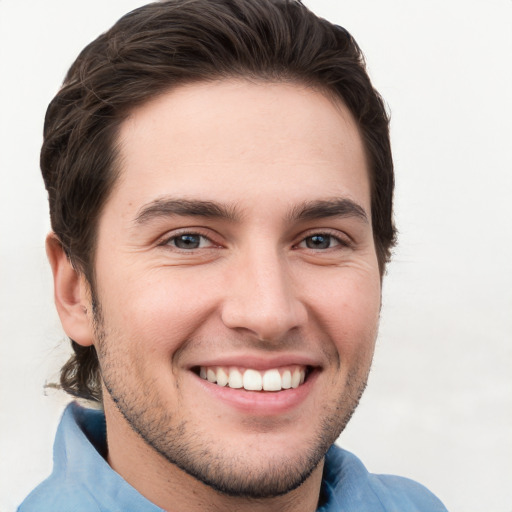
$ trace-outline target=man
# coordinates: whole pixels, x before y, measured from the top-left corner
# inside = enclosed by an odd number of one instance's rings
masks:
[[[56,439],[53,474],[22,503],[20,511],[158,510],[433,511],[446,509],[421,485],[398,477],[370,475],[356,456],[333,446],[355,409],[366,384],[378,328],[382,278],[395,237],[392,215],[393,173],[386,112],[365,71],[361,51],[346,30],[317,18],[298,2],[279,0],[172,0],[147,5],[125,16],[112,29],[82,50],[47,112],[41,166],[49,197],[53,232],[47,238],[47,250],[54,277],[56,307],[75,353],[62,370],[61,385],[69,394],[101,403],[103,413],[72,404],[64,414]]]

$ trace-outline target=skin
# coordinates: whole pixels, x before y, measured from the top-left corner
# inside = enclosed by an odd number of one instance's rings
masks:
[[[367,162],[355,121],[344,105],[317,90],[293,84],[228,80],[188,85],[172,90],[136,109],[123,124],[119,135],[121,175],[101,214],[95,258],[95,293],[100,309],[93,315],[89,283],[70,266],[53,234],[46,245],[54,273],[56,303],[66,333],[83,346],[96,344],[102,372],[110,465],[153,503],[167,510],[274,510],[315,511],[318,503],[324,455],[348,422],[364,389],[372,359],[379,318],[381,282],[372,233]],[[249,406],[241,407],[217,393],[219,387],[200,379],[193,370],[199,365],[228,360],[242,367],[277,367],[281,364],[306,364],[314,369],[299,397],[286,406],[285,392],[265,393],[231,390]],[[214,202],[225,215],[221,216],[197,208]],[[313,215],[297,213],[320,202]],[[185,233],[190,246],[182,248]]]

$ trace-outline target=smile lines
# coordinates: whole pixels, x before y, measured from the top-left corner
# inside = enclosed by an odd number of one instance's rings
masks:
[[[262,372],[252,369],[242,369],[235,367],[199,367],[199,376],[203,379],[221,386],[225,386],[235,389],[244,389],[248,391],[279,391],[298,387],[305,381],[307,370],[306,366],[295,366],[278,369],[270,369]]]

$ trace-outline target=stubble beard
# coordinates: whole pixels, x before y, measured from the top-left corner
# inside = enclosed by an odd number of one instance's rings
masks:
[[[358,366],[348,375],[344,393],[333,406],[323,413],[316,436],[305,446],[300,447],[300,453],[295,453],[284,459],[267,454],[266,462],[256,467],[251,466],[251,452],[226,454],[214,441],[207,442],[186,419],[177,422],[159,400],[157,395],[151,395],[139,388],[138,394],[125,383],[129,368],[113,363],[116,359],[109,351],[106,332],[98,306],[95,317],[96,336],[102,383],[113,403],[133,431],[143,439],[145,443],[166,460],[197,480],[224,495],[234,497],[254,499],[274,498],[289,493],[303,484],[323,459],[327,451],[344,429],[355,411],[366,386],[369,370]]]

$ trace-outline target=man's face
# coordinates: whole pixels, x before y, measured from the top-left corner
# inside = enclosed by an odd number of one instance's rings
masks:
[[[125,447],[162,461],[162,456],[205,483],[229,494],[262,497],[287,492],[301,483],[320,462],[349,419],[364,388],[372,358],[380,308],[380,276],[372,235],[369,179],[362,143],[353,118],[345,107],[317,91],[295,85],[232,81],[189,85],[178,88],[135,110],[122,126],[119,137],[121,174],[100,218],[95,266],[98,303],[96,340],[103,380],[107,425],[116,425],[116,432],[135,431],[136,446]]]

